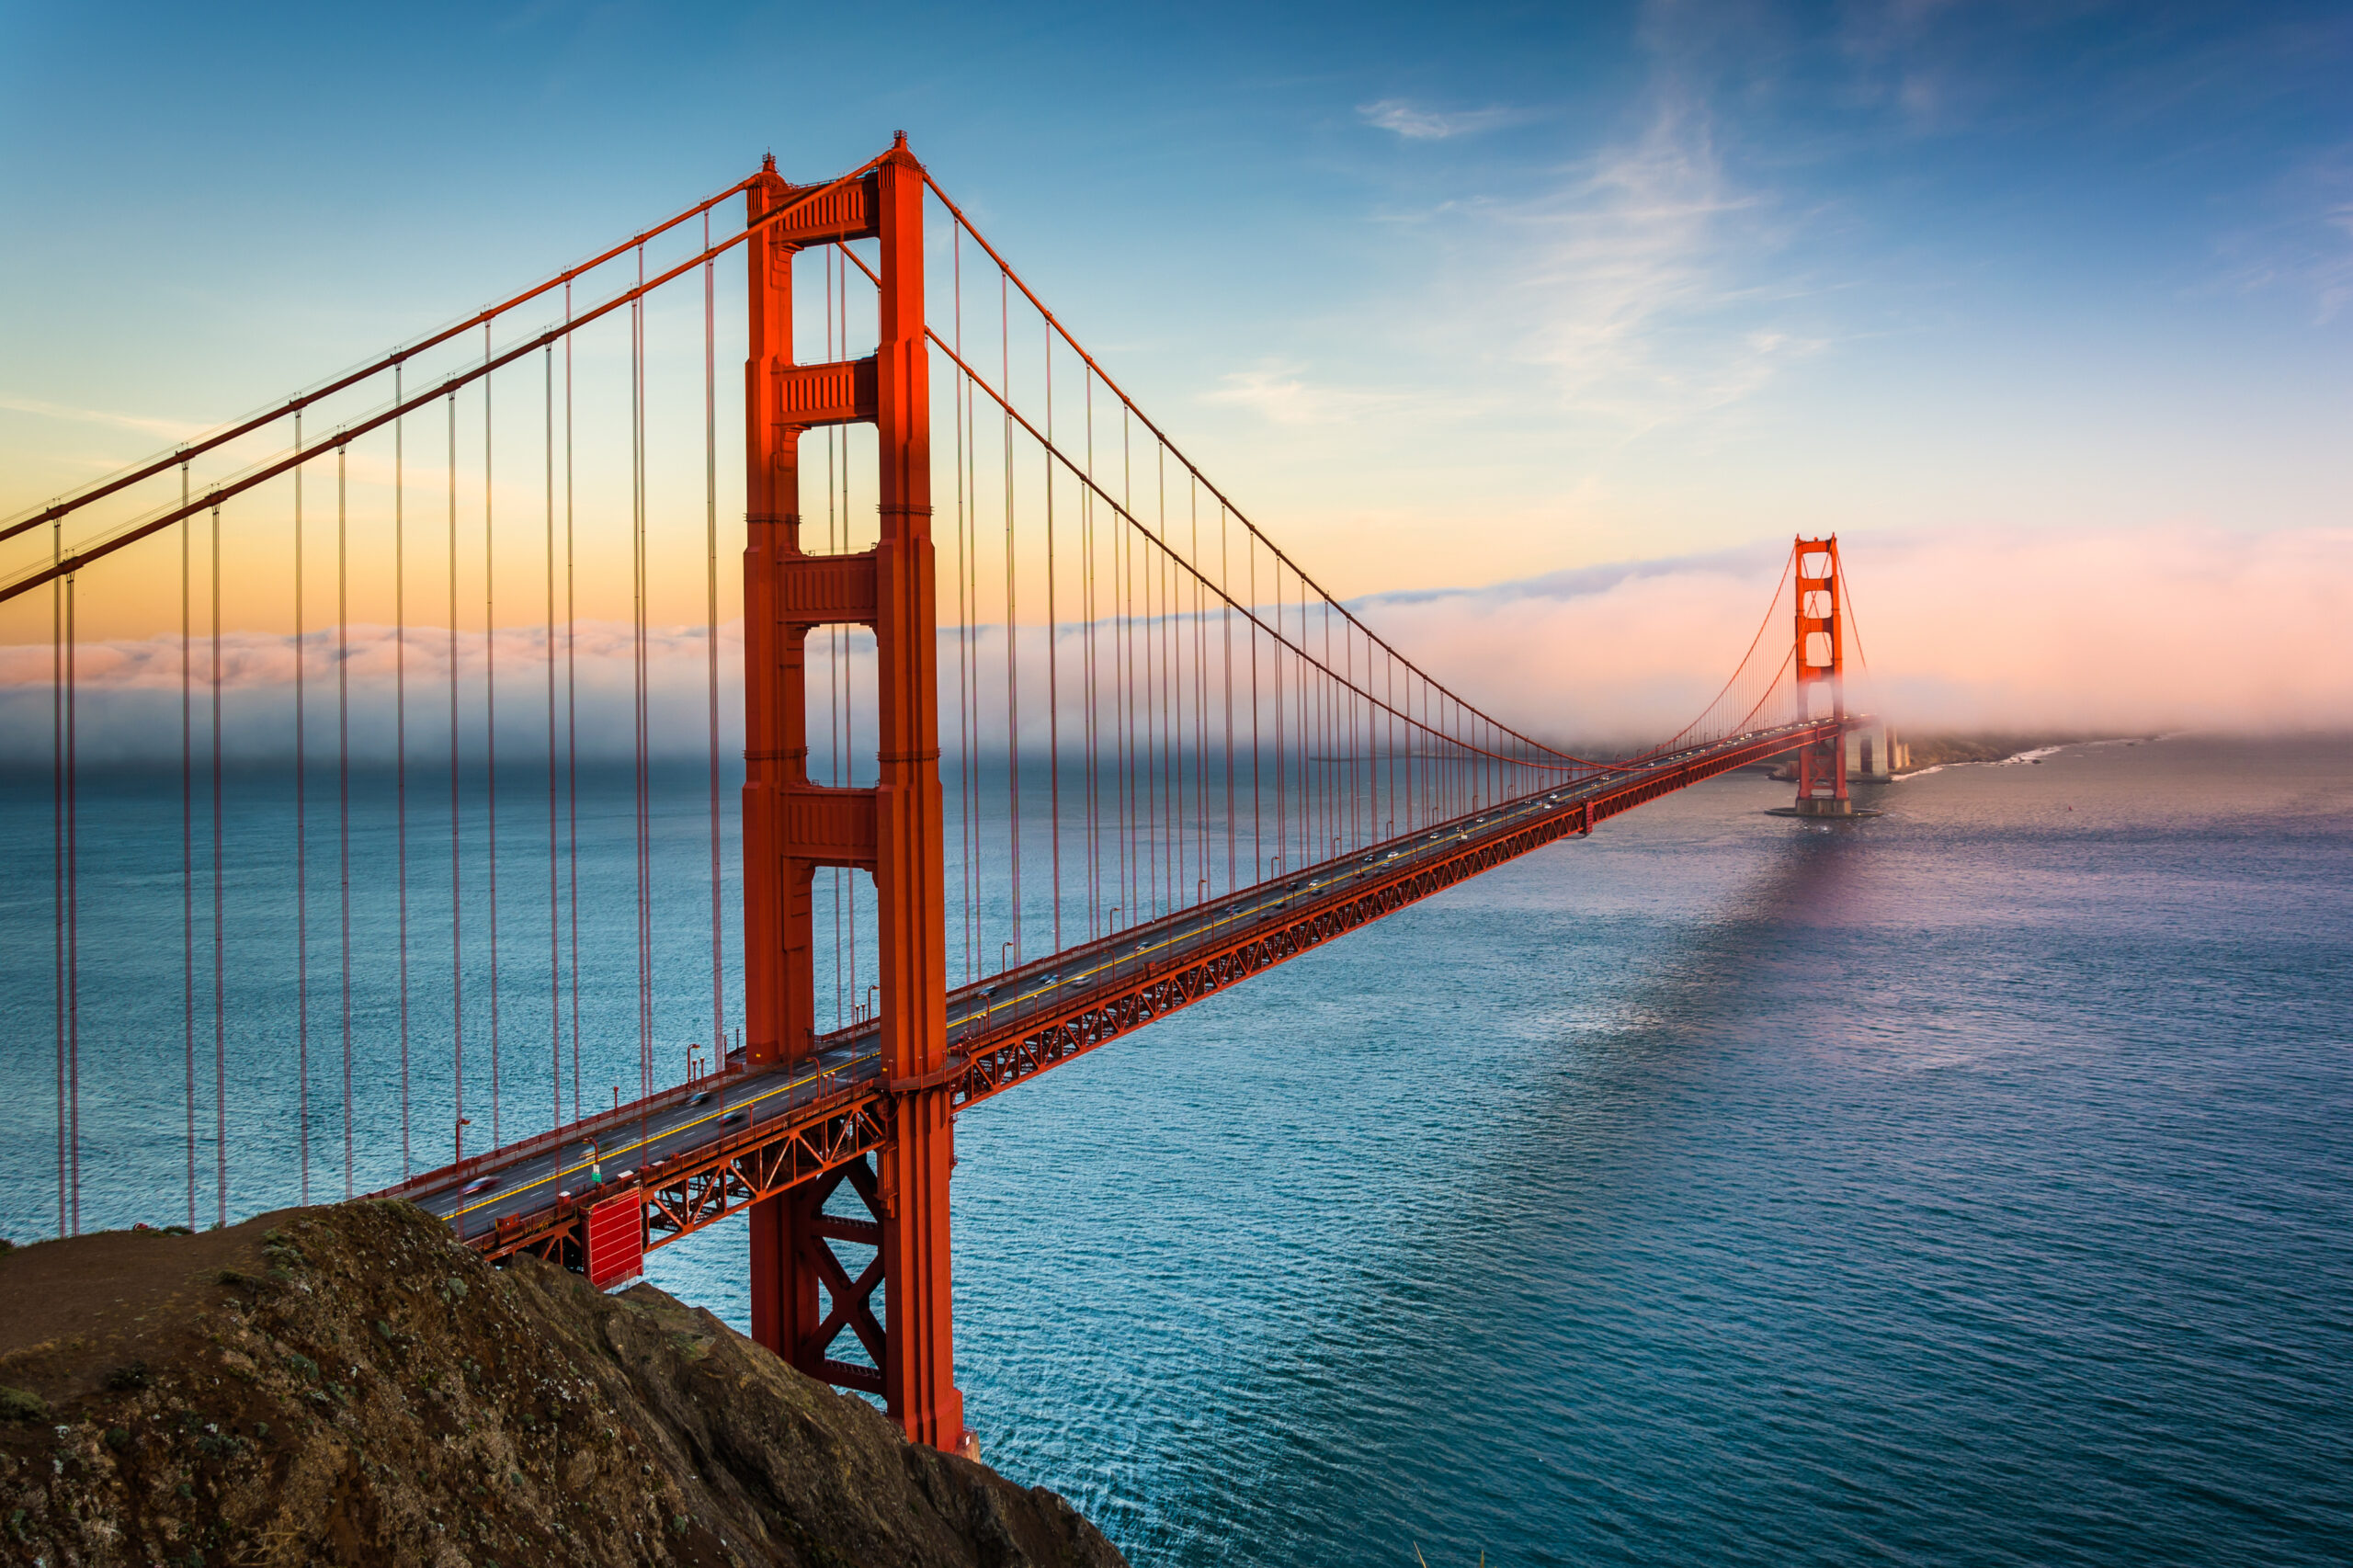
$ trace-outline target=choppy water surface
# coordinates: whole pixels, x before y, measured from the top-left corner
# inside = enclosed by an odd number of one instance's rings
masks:
[[[2173,743],[2065,750],[2039,766],[1955,768],[1887,788],[1883,819],[1826,831],[1758,814],[1787,790],[1747,776],[1691,791],[1511,867],[1056,1074],[961,1122],[956,1221],[960,1358],[972,1420],[994,1463],[1076,1498],[1142,1564],[1459,1563],[2157,1563],[2344,1562],[2353,1541],[2353,745]],[[662,1255],[665,1282],[740,1307],[731,1235]]]
[[[2066,749],[2038,766],[1953,768],[1885,789],[1885,817],[1830,830],[1762,815],[1788,789],[1745,775],[1687,792],[1507,868],[1047,1076],[961,1121],[955,1220],[961,1380],[987,1458],[1013,1476],[1069,1494],[1142,1564],[1531,1563],[2166,1563],[2344,1562],[2353,1548],[2353,744],[2176,742]],[[6,1193],[33,1231],[46,1204],[47,1033],[10,1068]],[[658,1282],[743,1322],[742,1229],[726,1225],[655,1256]],[[157,1191],[179,1190],[178,1144],[145,1155],[126,1129],[108,1157],[155,1160]],[[177,1093],[177,941],[163,979]]]

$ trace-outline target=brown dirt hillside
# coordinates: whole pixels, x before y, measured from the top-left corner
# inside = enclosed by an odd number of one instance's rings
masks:
[[[710,1316],[642,1285],[613,1298],[533,1259],[495,1270],[451,1242],[444,1226],[405,1203],[368,1201],[279,1213],[205,1235],[117,1233],[0,1253],[0,1559],[62,1568],[159,1564],[430,1564],[437,1568],[634,1564],[1097,1568],[1123,1561],[1097,1530],[1051,1491],[1019,1488],[983,1466],[908,1442],[872,1406],[807,1379]]]

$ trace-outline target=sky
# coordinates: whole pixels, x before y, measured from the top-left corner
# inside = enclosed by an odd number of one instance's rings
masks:
[[[2353,725],[2353,5],[1678,3],[1617,6],[893,8],[537,4],[316,8],[6,6],[0,18],[0,512],[11,512],[438,324],[739,177],[767,150],[797,179],[852,167],[904,128],[918,156],[1205,470],[1336,590],[1411,625],[1441,672],[1506,688],[1540,634],[1561,653],[1514,700],[1570,704],[1605,670],[1720,665],[1714,641],[1744,645],[1791,532],[1840,534],[1877,676],[1922,723]]]

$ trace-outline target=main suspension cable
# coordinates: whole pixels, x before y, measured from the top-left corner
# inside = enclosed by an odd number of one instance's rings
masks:
[[[517,294],[438,330],[240,421],[176,447],[172,452],[94,483],[91,487],[0,527],[0,542],[64,516],[289,416],[298,415],[313,403],[390,370],[397,373],[406,361],[464,335],[562,286],[567,292],[573,280],[698,215],[707,216],[710,210],[748,188],[755,179],[748,176],[678,214]]]
[[[485,362],[450,373],[427,391],[337,427],[336,439],[357,439],[533,353],[626,306],[748,239],[754,233],[817,201],[873,168],[880,158],[821,186],[807,187],[799,196],[764,214],[696,255],[646,279],[641,269],[639,283],[592,309],[517,344]],[[69,568],[108,556],[176,523],[182,517],[229,499],[299,466],[303,456],[297,454],[262,461],[235,477],[218,483],[185,506],[170,507],[123,526],[115,532],[86,542],[72,552],[57,552],[49,565],[29,568],[0,581],[0,602],[6,602],[55,579]],[[1,541],[32,523],[23,521],[0,531]],[[176,448],[157,472],[180,460]],[[282,418],[290,407],[270,416]]]

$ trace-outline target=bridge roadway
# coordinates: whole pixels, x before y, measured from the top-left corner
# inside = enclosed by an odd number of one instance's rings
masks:
[[[948,999],[949,1068],[924,1083],[953,1082],[956,1110],[1351,928],[1658,796],[1790,749],[1833,727],[1824,721],[1763,730],[1641,760],[1640,764],[1519,798],[1302,869],[952,991]],[[526,1248],[576,1263],[585,1205],[636,1192],[646,1205],[647,1246],[658,1245],[870,1150],[884,1139],[892,1092],[916,1085],[885,1083],[878,1026],[868,1022],[819,1038],[815,1055],[794,1063],[748,1068],[737,1056],[719,1073],[413,1179],[381,1195],[404,1197],[449,1221],[460,1235],[495,1257]]]

